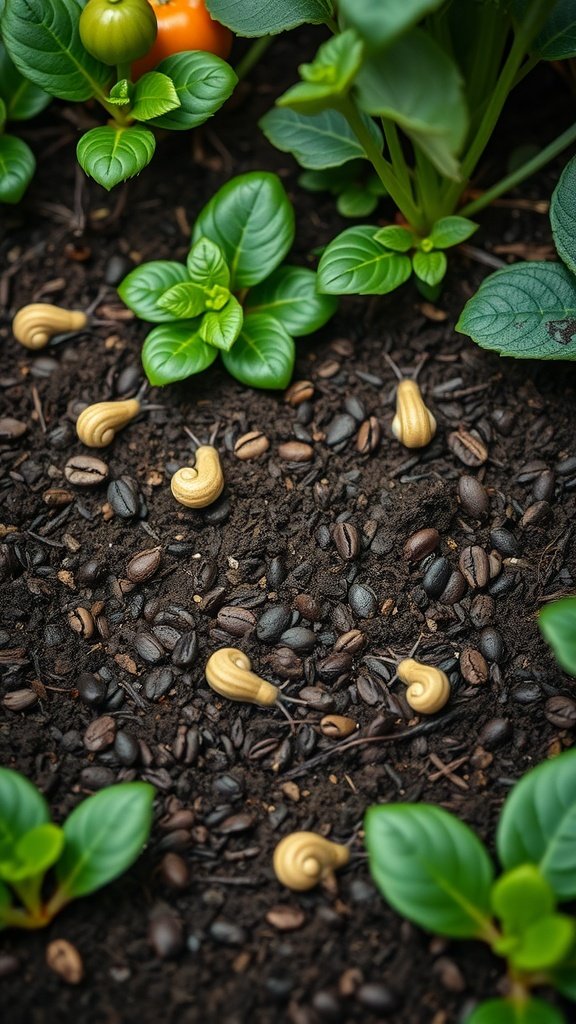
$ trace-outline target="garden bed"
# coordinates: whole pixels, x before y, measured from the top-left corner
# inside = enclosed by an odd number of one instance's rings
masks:
[[[539,634],[534,615],[543,602],[573,589],[576,470],[574,384],[562,365],[501,362],[453,331],[455,320],[487,268],[462,252],[451,261],[445,290],[435,307],[423,302],[411,285],[384,299],[343,301],[337,317],[313,340],[299,343],[296,379],[314,382],[312,400],[295,407],[276,394],[249,391],[218,370],[145,398],[158,407],[124,430],[103,454],[112,481],[128,475],[137,485],[141,509],[126,520],[108,507],[106,484],[80,490],[63,477],[68,457],[86,454],[72,432],[79,404],[130,395],[143,379],[138,356],[144,334],[108,286],[96,311],[109,325],[31,357],[10,336],[9,317],[27,301],[51,301],[82,309],[136,261],[184,258],[189,246],[188,225],[217,186],[237,172],[276,169],[297,205],[296,261],[303,263],[342,226],[330,198],[297,191],[294,163],[254,134],[254,123],[282,89],[282,62],[314,51],[309,32],[277,41],[241,99],[193,137],[165,138],[154,165],[130,186],[127,205],[74,175],[73,139],[58,149],[67,122],[56,113],[31,132],[32,145],[46,144],[48,154],[22,208],[3,215],[7,233],[0,243],[2,326],[1,412],[27,424],[24,437],[0,441],[2,532],[23,561],[2,589],[0,762],[37,782],[60,820],[84,794],[122,778],[145,778],[158,788],[155,823],[147,853],[125,879],[65,911],[44,933],[2,935],[0,1006],[12,1024],[83,1019],[88,1024],[172,1024],[344,1020],[447,1024],[461,1020],[464,1007],[498,989],[498,964],[481,948],[431,939],[396,916],[375,893],[359,839],[334,892],[290,893],[273,879],[272,850],[287,831],[312,828],[345,842],[360,828],[365,807],[377,801],[424,800],[449,808],[489,840],[508,788],[531,766],[570,744],[570,706],[548,700],[571,692]],[[305,723],[293,736],[282,714],[217,699],[204,680],[206,658],[219,646],[241,646],[263,676],[280,682],[278,640],[234,635],[238,617],[218,610],[242,607],[247,625],[272,606],[294,609],[292,624],[314,633],[295,635],[288,692],[295,696],[304,685],[325,687],[335,713],[348,715],[375,741],[344,754],[316,729],[323,711],[299,708]],[[504,645],[484,683],[460,679],[455,658],[466,648],[478,649],[481,622],[469,592],[455,605],[433,601],[422,588],[423,568],[402,555],[406,539],[423,526],[439,530],[441,551],[456,568],[462,548],[476,544],[492,550],[495,531],[505,565],[492,585],[494,608],[486,622],[498,630]],[[487,253],[504,244],[520,256],[550,244],[549,225],[534,201],[548,199],[561,163],[525,186],[520,202],[489,211],[473,245]],[[422,633],[420,654],[452,671],[453,695],[448,706],[422,728],[401,699],[401,684],[386,687],[387,656],[407,654]],[[182,510],[171,497],[168,479],[192,452],[184,425],[206,442],[215,424],[226,480],[225,495],[204,513]],[[440,425],[432,446],[412,455],[391,438],[395,380],[383,352],[407,372],[426,356],[419,380]],[[536,139],[550,131],[548,111],[563,93],[549,68],[516,97],[499,146],[504,162],[514,142],[526,142],[528,110]],[[75,945],[84,961],[85,979],[77,989],[66,985],[45,965],[45,943],[61,936]],[[165,621],[179,632],[195,629],[199,648],[190,667],[176,667],[150,631]],[[457,501],[459,477],[477,476],[490,496],[490,512],[478,520]],[[141,585],[126,587],[126,565],[136,552],[160,546],[161,568]],[[339,554],[330,529],[345,517],[360,531],[360,553],[348,562]],[[366,642],[339,671],[325,662],[339,636],[354,628]],[[86,749],[86,729],[107,714],[123,738],[95,752]],[[101,671],[111,683],[102,703],[92,707],[78,692],[79,673]],[[259,458],[242,461],[232,451],[239,435],[260,430],[271,444]],[[371,455],[360,454],[355,441],[362,422],[374,415],[382,425],[382,441]],[[69,613],[93,606],[102,630],[85,639],[70,627]],[[172,851],[189,864],[191,881],[178,891],[164,857]],[[277,451],[288,440],[311,446],[309,461],[292,463]],[[474,429],[487,455],[467,465],[466,434]],[[30,706],[20,712],[6,706],[6,694],[31,689]],[[544,499],[543,516],[523,517],[529,506]],[[93,559],[102,571],[80,572]]]

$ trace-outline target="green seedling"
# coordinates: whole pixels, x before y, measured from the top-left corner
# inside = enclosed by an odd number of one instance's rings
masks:
[[[561,599],[546,606],[540,611],[538,619],[540,628],[544,637],[553,650],[557,661],[566,672],[576,678],[576,596]]]
[[[0,37],[0,203],[16,204],[20,201],[33,178],[36,167],[36,159],[31,149],[26,142],[5,130],[7,123],[26,121],[33,118],[47,106],[52,97],[22,76],[10,59]]]

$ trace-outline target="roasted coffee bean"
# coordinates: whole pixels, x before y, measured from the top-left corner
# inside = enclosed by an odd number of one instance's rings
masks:
[[[49,968],[67,984],[76,985],[81,982],[84,976],[84,970],[81,957],[77,949],[68,941],[64,939],[51,940],[46,948],[46,962]]]
[[[154,915],[150,923],[148,934],[148,941],[156,956],[161,960],[172,959],[181,953],[185,944],[185,937],[181,921],[170,912],[162,912]]]
[[[278,455],[282,460],[295,463],[308,462],[312,460],[314,453],[312,446],[303,442],[295,441],[288,441],[279,445],[278,450]]]
[[[161,624],[153,626],[151,632],[161,644],[165,651],[173,652],[181,636],[180,630],[168,625]]]
[[[502,568],[502,557],[497,550],[491,550],[488,557],[489,561],[490,580],[498,578]]]
[[[306,686],[299,691],[298,698],[306,702],[312,709],[324,712],[329,712],[333,710],[335,706],[334,698],[321,687],[317,686]]]
[[[371,587],[356,582],[351,585],[348,595],[348,603],[354,614],[361,618],[370,618],[374,616],[377,610],[378,604],[377,596]]]
[[[0,420],[0,442],[4,442],[16,440],[20,438],[27,432],[28,428],[27,424],[21,421],[8,417],[2,417]]]
[[[109,469],[106,463],[96,457],[90,456],[78,455],[70,458],[67,462],[64,468],[64,473],[67,481],[75,486],[84,487],[90,487],[97,486],[104,482],[108,477]]]
[[[284,397],[285,401],[291,406],[296,407],[302,403],[311,400],[315,390],[314,385],[311,381],[305,380],[293,382],[285,392]]]
[[[498,630],[491,626],[483,627],[479,637],[478,645],[481,652],[488,662],[499,663],[503,660],[504,652],[504,643],[502,635]]]
[[[78,607],[68,614],[68,622],[72,630],[79,635],[86,639],[90,639],[94,635],[95,625],[93,617],[88,609],[82,607]]]
[[[216,621],[219,628],[234,637],[242,637],[249,633],[256,625],[256,618],[252,611],[245,608],[233,606],[225,606],[219,609]]]
[[[576,455],[572,455],[556,463],[556,473],[562,476],[570,476],[576,473]]]
[[[516,579],[514,575],[505,573],[496,578],[489,588],[489,594],[494,597],[499,597],[504,595],[512,590],[516,583]]]
[[[532,489],[532,497],[534,502],[539,502],[541,501],[550,502],[554,496],[555,486],[555,472],[547,468],[538,476],[534,482]]]
[[[330,447],[336,446],[346,441],[356,432],[357,426],[356,420],[349,414],[344,413],[334,417],[328,425],[325,438],[326,444]]]
[[[345,652],[334,652],[319,660],[317,664],[317,669],[319,677],[325,681],[332,682],[349,677],[352,667],[352,655]]]
[[[542,500],[534,503],[527,508],[520,520],[519,525],[521,529],[530,529],[544,522],[550,513],[550,505],[548,501]]]
[[[282,634],[289,626],[291,619],[291,611],[289,607],[285,605],[278,605],[267,608],[262,614],[258,620],[256,628],[256,635],[258,639],[265,643],[273,643],[277,642]]]
[[[404,557],[411,561],[416,562],[433,553],[440,543],[440,533],[434,528],[429,527],[421,529],[410,535],[406,541],[403,549]]]
[[[357,529],[351,522],[340,522],[335,525],[332,532],[332,538],[339,555],[343,560],[348,561],[355,559],[358,555],[360,548],[360,537]]]
[[[160,566],[162,558],[162,550],[159,546],[154,548],[147,549],[137,553],[131,558],[126,568],[126,576],[132,582],[138,584],[143,582],[151,578]]]
[[[131,733],[122,730],[117,732],[114,742],[114,752],[123,766],[130,767],[138,761],[140,754],[140,749],[138,741]]]
[[[370,416],[370,418],[364,421],[359,428],[356,440],[356,450],[361,454],[369,454],[376,450],[380,442],[381,436],[381,428],[378,419],[374,416]]]
[[[483,747],[489,750],[493,749],[509,740],[512,735],[512,729],[510,721],[504,718],[494,718],[485,723],[478,735],[478,743]]]
[[[488,452],[483,442],[476,436],[463,429],[448,434],[448,446],[455,456],[465,465],[471,467],[478,467],[484,464],[488,458]]]
[[[127,257],[122,254],[113,254],[107,262],[105,267],[104,276],[106,284],[113,286],[118,285],[134,265]]]
[[[226,595],[226,589],[223,587],[217,587],[204,594],[202,600],[198,606],[199,610],[205,614],[210,615],[215,615],[223,603]]]
[[[374,982],[362,984],[356,991],[355,995],[357,1000],[363,1006],[378,1013],[388,1013],[394,1010],[398,1007],[398,1001],[397,997],[392,990],[382,983]]]
[[[465,593],[467,588],[467,584],[463,575],[459,569],[453,569],[450,574],[447,584],[438,599],[440,603],[447,605],[452,605],[456,604],[461,600]]]
[[[293,602],[294,607],[300,614],[304,618],[312,622],[319,621],[321,616],[321,608],[318,602],[309,594],[297,594]]]
[[[189,887],[191,880],[191,873],[188,865],[184,859],[179,854],[172,852],[168,852],[163,857],[160,866],[160,873],[163,883],[175,891],[184,891]]]
[[[115,719],[110,716],[105,715],[94,720],[87,728],[84,734],[84,745],[89,752],[98,752],[106,749],[111,746],[114,742],[116,731],[116,724]]]
[[[95,791],[109,787],[115,780],[115,775],[113,769],[100,765],[92,765],[80,771],[80,784],[83,788]]]
[[[471,647],[465,647],[462,651],[460,657],[460,671],[465,681],[474,686],[482,685],[487,682],[489,674],[488,664],[482,654],[477,650]]]
[[[533,703],[539,699],[541,695],[541,689],[538,683],[534,681],[528,681],[514,688],[512,692],[512,697],[515,702],[524,705],[528,705]]]
[[[371,677],[360,675],[357,680],[356,686],[358,695],[363,702],[369,706],[374,706],[382,701],[384,695],[380,686],[376,680]]]
[[[303,664],[301,658],[292,650],[287,647],[278,647],[263,661],[268,664],[272,672],[283,679],[300,679],[303,675]]]
[[[494,409],[491,414],[492,420],[498,432],[507,437],[510,433],[514,424],[515,418],[514,412],[512,410],[500,409]]]
[[[241,460],[249,460],[257,458],[268,450],[270,446],[270,440],[260,431],[252,431],[239,437],[234,446],[234,454]]]
[[[463,475],[458,482],[458,497],[463,510],[474,519],[481,519],[489,510],[490,503],[488,495],[483,485],[474,477],[467,475]]]
[[[320,727],[322,734],[332,739],[341,739],[351,735],[357,730],[358,724],[354,719],[344,716],[332,715],[322,717],[320,723]]]
[[[5,694],[2,700],[3,706],[8,710],[15,712],[21,712],[28,709],[37,703],[38,697],[36,693],[30,689],[18,689]]]
[[[366,641],[366,637],[364,633],[357,629],[352,629],[339,636],[335,643],[333,648],[335,652],[346,652],[353,655],[359,652],[363,647]]]
[[[535,481],[541,473],[547,469],[546,463],[539,459],[538,459],[527,462],[516,475],[516,477],[519,483],[531,483]]]
[[[106,697],[107,685],[105,681],[97,676],[89,672],[82,672],[78,678],[76,684],[80,698],[86,704],[90,706],[98,706],[103,703]]]
[[[162,646],[155,636],[150,633],[142,632],[136,635],[134,642],[134,647],[137,653],[144,661],[152,664],[158,662],[165,656],[165,652]]]
[[[286,579],[287,573],[286,567],[283,558],[280,556],[276,556],[271,561],[267,573],[267,580],[270,586],[275,589],[278,589]]]
[[[283,645],[300,654],[308,654],[312,652],[316,643],[316,634],[311,630],[305,627],[300,626],[296,626],[285,631],[281,636],[280,641]]]
[[[568,697],[557,695],[548,699],[545,705],[545,715],[548,721],[557,728],[564,729],[570,729],[576,727],[576,701]]]
[[[196,631],[192,630],[182,634],[174,647],[172,651],[172,662],[175,666],[183,668],[192,665],[196,657],[198,648]]]
[[[247,936],[245,930],[239,925],[230,921],[220,920],[216,920],[209,926],[209,934],[212,939],[220,945],[233,946],[244,946],[247,941]]]
[[[218,566],[216,562],[210,559],[200,559],[196,565],[193,576],[194,585],[198,593],[201,594],[208,590],[216,580],[218,573]]]
[[[473,589],[483,588],[487,585],[490,577],[490,569],[488,556],[484,549],[477,545],[473,545],[467,547],[462,550],[459,561],[459,567],[469,586]]]
[[[450,563],[447,558],[441,556],[434,560],[426,572],[422,581],[422,586],[425,592],[430,598],[435,599],[439,598],[446,586],[450,577],[452,570]]]
[[[82,587],[90,587],[94,585],[101,579],[105,572],[105,566],[100,562],[95,559],[90,559],[80,565],[75,574],[75,578],[78,585]]]
[[[519,553],[519,546],[517,540],[510,531],[504,528],[497,528],[490,531],[490,541],[493,547],[497,549],[504,557],[516,557]]]

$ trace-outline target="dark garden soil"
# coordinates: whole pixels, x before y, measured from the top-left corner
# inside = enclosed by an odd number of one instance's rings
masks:
[[[295,379],[314,382],[314,396],[296,408],[282,396],[245,390],[222,372],[148,395],[162,405],[120,433],[103,455],[110,481],[130,478],[107,494],[107,483],[79,489],[63,477],[70,456],[86,456],[72,426],[82,403],[131,395],[143,379],[138,355],[146,329],[127,317],[110,284],[97,307],[111,325],[31,356],[11,337],[10,318],[21,305],[39,299],[85,309],[106,281],[115,283],[135,261],[185,257],[188,226],[210,194],[232,174],[255,168],[277,169],[298,206],[295,260],[315,264],[310,253],[342,228],[330,198],[302,193],[293,161],[272,149],[254,128],[258,117],[292,78],[295,40],[304,59],[312,46],[306,34],[280,40],[256,72],[242,104],[225,112],[195,138],[165,138],[155,163],[129,189],[125,208],[91,184],[77,187],[71,128],[65,111],[31,129],[49,153],[22,209],[4,212],[4,237],[0,241],[0,415],[14,417],[27,426],[22,438],[0,437],[2,572],[0,763],[21,770],[43,790],[60,821],[81,797],[119,779],[149,779],[157,788],[155,823],[148,851],[123,880],[68,908],[44,933],[4,933],[0,943],[0,1009],[8,1024],[196,1024],[392,1020],[398,1024],[456,1024],[477,999],[497,993],[501,972],[496,961],[478,945],[439,942],[404,923],[375,894],[359,837],[353,841],[351,865],[338,874],[337,890],[291,894],[273,876],[272,851],[283,834],[313,829],[347,842],[361,826],[364,809],[374,801],[427,800],[454,811],[491,843],[503,797],[528,768],[573,742],[570,730],[576,719],[570,680],[556,668],[535,619],[541,602],[574,590],[576,504],[575,380],[565,367],[499,361],[452,331],[459,310],[488,269],[463,252],[452,260],[446,289],[435,308],[426,305],[411,286],[381,300],[345,301],[333,322],[313,341],[301,341]],[[295,736],[281,713],[216,699],[203,674],[208,655],[221,646],[241,646],[259,673],[277,683],[289,676],[288,694],[312,687]],[[499,245],[551,254],[548,219],[532,202],[548,198],[562,162],[525,186],[512,205],[490,210],[473,246],[493,255]],[[486,165],[487,180],[499,170],[516,142],[548,140],[557,125],[569,123],[571,102],[551,70],[519,94],[501,134],[500,157]],[[227,485],[221,500],[202,514],[177,507],[170,494],[169,474],[191,457],[185,424],[206,441],[215,423]],[[408,537],[423,526],[439,530],[439,549],[454,569],[465,546],[501,552],[486,589],[463,593],[459,577],[436,599],[428,561],[409,562],[402,549]],[[434,442],[422,452],[411,454],[391,438],[395,378],[382,353],[409,371],[427,357],[419,379],[440,425]],[[454,694],[445,710],[429,720],[415,718],[381,656],[405,655],[422,633],[418,656],[447,668]],[[66,984],[44,964],[47,941],[66,937],[83,956],[85,979],[77,988]],[[375,741],[349,751],[319,733],[321,715],[331,711],[357,720],[360,734]],[[141,549],[161,547],[161,567],[140,585],[127,582],[126,564]],[[489,511],[478,519],[473,502],[458,503],[458,482],[466,474],[480,481],[489,497]],[[232,451],[238,436],[260,430],[270,441],[269,451],[242,462]],[[331,534],[344,521],[357,527],[360,552],[344,560]],[[363,421],[375,416],[383,429],[373,454],[360,454],[356,440]],[[291,463],[279,454],[279,444],[294,440],[310,446],[310,461]],[[70,625],[76,607],[91,610],[86,638]],[[114,722],[95,743],[93,721],[109,715]],[[354,651],[340,650],[339,636],[358,629]]]

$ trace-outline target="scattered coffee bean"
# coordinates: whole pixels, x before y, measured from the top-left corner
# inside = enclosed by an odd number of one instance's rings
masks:
[[[78,607],[68,615],[68,621],[71,629],[76,633],[85,639],[89,639],[94,635],[95,625],[93,617],[90,611],[83,607]]]
[[[398,1001],[396,995],[385,985],[381,983],[374,982],[362,984],[356,991],[356,999],[365,1007],[378,1013],[387,1013],[396,1009],[398,1005]]]
[[[277,642],[282,634],[288,627],[291,620],[291,612],[289,607],[285,605],[277,605],[266,609],[259,618],[256,628],[256,634],[259,640],[265,643],[273,643]]]
[[[353,655],[359,652],[363,647],[366,641],[366,637],[364,633],[357,629],[352,629],[340,635],[334,644],[334,652],[346,652]]]
[[[330,447],[336,446],[347,440],[356,432],[357,426],[355,419],[349,414],[344,413],[336,416],[330,422],[326,431],[326,444]]]
[[[95,559],[91,559],[82,563],[76,572],[75,576],[77,584],[81,587],[90,587],[94,585],[101,579],[105,572],[105,566],[100,562]]]
[[[145,677],[144,686],[144,691],[145,695],[149,700],[158,701],[169,692],[174,683],[174,675],[170,668],[156,668]]]
[[[295,441],[288,441],[279,445],[278,450],[278,454],[281,459],[290,462],[307,462],[312,460],[314,453],[312,446],[303,442]]]
[[[87,728],[84,734],[84,745],[89,752],[98,752],[106,749],[114,743],[116,732],[116,720],[110,716],[105,715],[94,720]]]
[[[474,477],[466,475],[459,478],[458,487],[458,498],[463,509],[467,514],[476,519],[481,519],[488,511],[490,506],[488,495],[484,486]]]
[[[419,530],[412,534],[406,541],[403,549],[404,557],[411,561],[416,562],[433,553],[440,543],[440,535],[437,529],[427,527]]]
[[[64,473],[68,482],[79,487],[90,487],[97,486],[104,482],[108,477],[109,469],[106,463],[96,457],[90,456],[78,455],[70,458],[67,462],[64,468]]]
[[[297,594],[293,602],[294,607],[300,614],[304,618],[312,622],[319,621],[321,616],[321,608],[318,602],[309,594]]]
[[[71,943],[64,939],[56,939],[49,942],[46,951],[46,960],[48,967],[66,983],[72,985],[80,984],[84,976],[84,970],[82,960],[78,951]]]
[[[554,726],[561,729],[570,729],[576,727],[576,701],[568,697],[557,695],[548,699],[545,705],[545,715],[548,721]]]
[[[27,432],[28,428],[27,424],[21,421],[8,417],[2,417],[0,420],[0,442],[12,441],[20,438]]]
[[[135,638],[134,643],[134,647],[137,653],[145,662],[153,664],[161,660],[165,657],[165,652],[160,642],[152,633],[140,632]]]
[[[482,654],[477,650],[471,647],[465,647],[461,652],[459,665],[461,673],[466,682],[472,685],[476,686],[485,684],[488,680],[489,672],[488,664]]]
[[[425,592],[431,599],[438,599],[444,590],[452,572],[452,568],[447,558],[441,556],[434,560],[426,572],[422,581],[422,586]]]
[[[216,920],[211,925],[209,929],[210,937],[219,944],[230,946],[243,946],[246,942],[247,938],[245,930],[241,926],[229,921],[221,920]]]
[[[86,704],[90,706],[98,706],[103,703],[106,697],[107,685],[105,681],[97,676],[89,672],[82,672],[78,678],[76,684],[81,700]]]
[[[242,637],[248,634],[256,625],[256,618],[252,611],[245,608],[233,606],[223,606],[218,612],[216,621],[220,629],[235,637]]]
[[[510,531],[504,528],[497,528],[490,531],[490,543],[505,557],[516,557],[519,553],[519,546],[517,540]]]
[[[300,907],[285,905],[276,905],[268,910],[266,914],[266,922],[281,932],[295,931],[305,924],[306,917],[304,912]]]
[[[493,749],[509,740],[512,734],[512,728],[509,720],[504,718],[494,718],[485,723],[478,736],[478,743],[483,747],[489,750]]]
[[[293,382],[285,392],[284,397],[286,402],[294,407],[312,399],[315,390],[314,385],[311,381],[305,380]]]
[[[257,458],[268,450],[270,446],[270,440],[260,431],[252,431],[239,437],[234,446],[234,453],[236,457],[242,460],[249,460]]]
[[[360,618],[370,618],[374,616],[377,610],[378,604],[377,596],[371,587],[360,583],[353,583],[350,588],[348,595],[348,602],[353,612]]]
[[[308,654],[312,652],[316,643],[316,634],[311,630],[305,627],[297,626],[287,630],[281,635],[280,642],[286,647],[300,654]]]
[[[189,887],[191,880],[191,873],[188,865],[184,859],[178,854],[173,852],[168,852],[163,857],[160,866],[160,872],[163,882],[170,888],[176,891],[185,891]]]
[[[173,959],[183,950],[185,938],[181,921],[170,912],[162,912],[154,915],[150,923],[148,934],[148,940],[154,952],[159,959]]]
[[[123,730],[117,732],[114,742],[114,752],[123,766],[130,767],[138,761],[140,754],[140,749],[138,741],[134,735]]]
[[[448,446],[455,456],[464,464],[470,467],[478,467],[484,464],[488,458],[488,452],[485,445],[477,436],[462,429],[448,434]]]
[[[5,708],[13,712],[21,712],[26,710],[36,704],[38,699],[37,695],[33,690],[24,688],[12,691],[4,695],[2,699],[2,703]]]
[[[488,583],[490,576],[490,569],[488,556],[484,549],[477,545],[473,545],[463,549],[460,556],[459,563],[460,569],[468,584],[473,589],[484,588]]]
[[[549,515],[551,508],[548,501],[543,500],[535,502],[527,508],[520,520],[519,525],[521,529],[530,529],[544,522]]]
[[[555,486],[555,475],[554,470],[546,469],[537,477],[533,484],[532,491],[532,497],[534,502],[550,502],[554,496]]]
[[[162,549],[159,547],[144,550],[134,555],[130,560],[126,568],[126,576],[132,582],[138,584],[143,582],[151,578],[160,566],[162,557]]]
[[[456,604],[461,600],[465,593],[467,588],[467,584],[463,575],[459,569],[453,569],[450,574],[447,584],[438,599],[440,603],[447,605],[452,605]]]
[[[109,484],[107,491],[107,500],[115,514],[120,518],[128,520],[133,518],[138,514],[140,507],[140,498],[137,484],[129,477],[123,476]]]
[[[356,450],[361,454],[369,454],[376,450],[380,442],[381,436],[381,429],[379,421],[375,416],[372,416],[363,422],[359,428],[356,440]]]
[[[332,532],[332,537],[338,553],[343,560],[349,561],[355,559],[358,555],[360,548],[360,537],[357,529],[351,522],[340,522],[335,525]]]
[[[489,626],[485,626],[481,631],[478,642],[479,649],[488,662],[499,663],[503,660],[504,652],[504,643],[502,635],[496,628]]]
[[[265,660],[272,672],[283,679],[298,679],[302,678],[303,672],[303,666],[301,658],[294,651],[289,648],[284,646],[275,649]]]
[[[172,662],[175,666],[183,668],[193,664],[197,654],[198,646],[196,631],[192,630],[182,634],[172,650]]]

